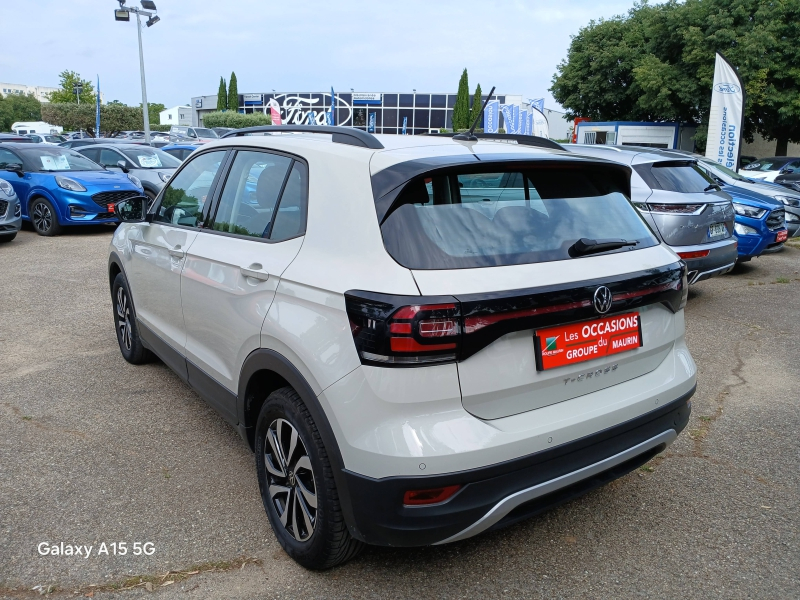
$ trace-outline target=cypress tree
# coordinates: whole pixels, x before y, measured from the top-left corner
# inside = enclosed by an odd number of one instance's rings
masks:
[[[223,77],[220,77],[220,82],[218,91],[217,106],[216,111],[225,111],[227,108],[227,98],[226,87],[225,82]]]
[[[472,108],[469,119],[469,127],[471,127],[475,120],[478,116],[481,110],[482,104],[482,93],[480,84],[477,84],[475,92],[473,96]],[[477,125],[476,129],[482,129],[483,125],[482,121],[479,121]]]
[[[238,112],[239,105],[237,81],[236,77],[235,72],[232,72],[229,82],[228,91],[228,109]]]
[[[470,127],[469,120],[470,111],[469,102],[468,79],[467,69],[465,68],[461,76],[459,83],[456,101],[453,109],[452,122],[454,131],[461,129],[467,129]]]

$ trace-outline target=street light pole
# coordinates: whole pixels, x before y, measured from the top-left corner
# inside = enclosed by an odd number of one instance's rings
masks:
[[[159,17],[148,10],[157,10],[153,0],[141,0],[142,7],[146,10],[133,6],[125,6],[126,0],[118,0],[121,9],[115,11],[115,19],[118,21],[130,21],[130,12],[134,12],[137,18],[136,20],[140,66],[140,72],[142,99],[143,121],[145,136],[145,140],[148,145],[151,141],[149,121],[149,108],[147,100],[146,87],[141,28],[142,27],[141,18],[142,15],[148,17],[146,24],[149,27],[160,21]]]
[[[147,101],[145,71],[143,56],[141,25],[140,15],[138,10],[136,10],[139,53],[142,100],[145,141],[147,144],[151,143],[149,121],[149,109]]]

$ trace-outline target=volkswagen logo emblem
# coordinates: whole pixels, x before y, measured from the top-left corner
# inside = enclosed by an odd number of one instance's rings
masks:
[[[605,286],[599,286],[594,293],[593,303],[595,310],[600,314],[605,314],[610,310],[613,300],[612,294],[609,288]]]

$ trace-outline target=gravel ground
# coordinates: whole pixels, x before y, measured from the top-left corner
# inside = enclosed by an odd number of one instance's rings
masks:
[[[800,597],[800,437],[800,368],[800,249],[792,248],[741,266],[732,274],[694,286],[687,312],[687,338],[700,370],[691,423],[669,450],[639,470],[576,501],[511,528],[443,547],[402,550],[370,548],[351,563],[324,573],[307,572],[288,559],[274,539],[260,502],[252,455],[236,433],[160,362],[137,368],[124,362],[116,345],[105,268],[109,228],[46,239],[24,230],[13,243],[0,246],[0,353],[3,377],[0,405],[0,597],[39,597],[33,587],[66,597],[129,598],[155,594],[163,598],[327,597],[332,598],[476,597],[619,598],[795,598]],[[94,546],[92,556],[39,556],[37,545],[44,542]],[[133,542],[151,542],[156,551],[149,556],[132,554]],[[114,557],[111,542],[128,542],[128,554]],[[140,585],[124,592],[110,589],[126,583]],[[95,555],[102,542],[108,545],[109,555]]]

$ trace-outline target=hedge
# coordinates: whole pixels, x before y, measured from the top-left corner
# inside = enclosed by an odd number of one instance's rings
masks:
[[[203,116],[203,125],[206,127],[228,127],[236,129],[253,126],[264,125],[271,125],[271,120],[270,116],[260,113],[255,113],[245,114],[232,111],[219,111],[211,112]]]

